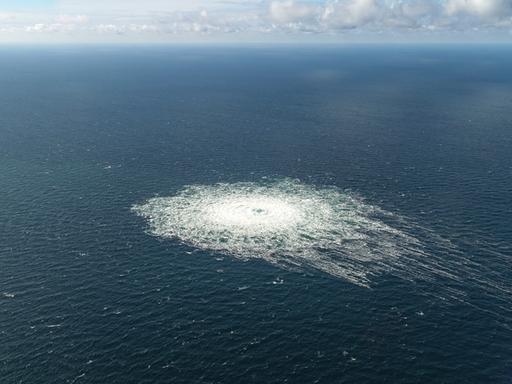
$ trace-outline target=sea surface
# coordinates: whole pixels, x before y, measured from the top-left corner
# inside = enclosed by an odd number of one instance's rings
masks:
[[[0,46],[0,383],[512,383],[512,48],[508,46],[323,46]],[[216,230],[229,223],[221,237]]]

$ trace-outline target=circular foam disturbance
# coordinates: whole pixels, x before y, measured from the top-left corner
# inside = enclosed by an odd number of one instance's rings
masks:
[[[397,216],[365,202],[356,196],[333,187],[317,188],[288,178],[274,181],[187,186],[173,196],[152,198],[143,204],[134,206],[134,211],[148,220],[151,234],[165,238],[174,238],[195,247],[227,254],[240,259],[260,258],[278,266],[294,269],[313,268],[364,286],[369,284],[371,276],[403,265],[403,258],[418,253],[418,240],[389,224],[400,220]]]

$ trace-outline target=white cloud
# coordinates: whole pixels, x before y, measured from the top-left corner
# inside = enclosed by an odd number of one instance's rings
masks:
[[[376,0],[335,0],[327,2],[322,18],[327,24],[335,28],[356,28],[372,22],[379,18],[382,12],[384,12],[385,8],[379,6]]]
[[[220,39],[228,35],[233,39],[271,39],[273,35],[286,36],[290,39],[301,39],[306,33],[318,40],[340,36],[400,36],[406,38],[413,35],[450,37],[455,34],[478,31],[479,34],[491,34],[512,40],[512,0],[186,0],[87,0],[59,0],[54,7],[43,10],[4,12],[0,9],[0,40],[15,39],[22,34],[24,39],[30,39],[29,34],[50,35],[49,40],[57,38],[72,41],[78,36],[84,40],[105,41],[109,37],[150,41],[165,41],[174,36],[196,37],[215,36]]]
[[[90,18],[86,15],[73,15],[61,14],[56,17],[56,21],[61,24],[84,24],[88,22]]]
[[[438,2],[433,2],[429,0],[413,0],[409,1],[396,3],[392,10],[392,17],[390,17],[390,21],[391,25],[396,25],[397,27],[420,28],[429,28],[439,17],[442,13],[442,8]]]
[[[38,24],[29,25],[24,28],[25,32],[45,33],[66,32],[70,32],[75,30],[75,26],[71,24],[67,24],[53,23],[49,24],[43,23],[36,23]]]
[[[311,21],[319,12],[319,7],[309,4],[301,2],[298,2],[291,0],[285,1],[271,1],[269,11],[273,21],[280,23]]]
[[[512,2],[509,0],[448,0],[446,4],[446,11],[448,15],[457,15],[464,14],[482,17],[498,17],[498,18],[510,16],[512,11]]]
[[[0,12],[0,22],[12,22],[14,19],[15,21],[16,16],[14,13],[2,12]]]

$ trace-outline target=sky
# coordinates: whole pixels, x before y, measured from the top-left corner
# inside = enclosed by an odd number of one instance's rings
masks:
[[[236,43],[253,42],[465,42],[512,42],[512,0],[185,0],[0,0],[0,43],[26,42],[31,43],[115,42],[142,43],[232,42]]]

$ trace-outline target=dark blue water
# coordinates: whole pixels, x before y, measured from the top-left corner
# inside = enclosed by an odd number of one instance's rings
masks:
[[[326,47],[293,48],[159,47],[4,47],[0,49],[0,383],[511,383],[512,370],[512,49],[508,47]],[[187,185],[261,180],[265,177],[298,179],[304,183],[349,189],[370,203],[402,216],[424,229],[417,237],[431,233],[424,252],[452,266],[464,261],[457,281],[403,279],[390,273],[375,279],[370,290],[315,270],[287,271],[259,260],[247,262],[147,234],[147,223],[130,208],[156,195],[169,196]],[[451,247],[436,247],[433,238],[443,238]],[[445,294],[450,287],[464,293],[456,298]]]

